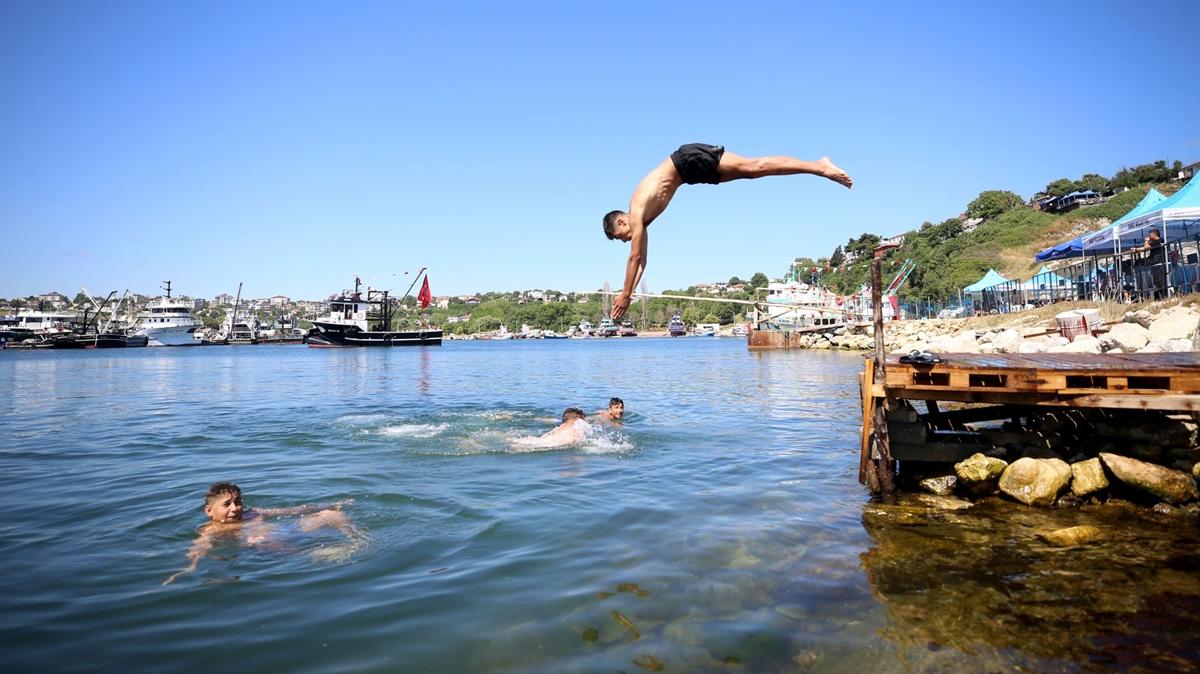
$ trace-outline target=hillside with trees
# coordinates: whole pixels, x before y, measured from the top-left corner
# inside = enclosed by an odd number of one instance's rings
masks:
[[[1042,249],[1111,223],[1134,207],[1152,186],[1168,196],[1182,185],[1173,181],[1183,163],[1162,161],[1121,169],[1109,179],[1091,172],[1077,179],[1057,178],[1027,202],[1019,195],[1005,190],[986,190],[964,206],[963,215],[937,223],[925,222],[905,234],[903,245],[884,254],[884,282],[888,282],[906,258],[912,260],[917,266],[899,293],[902,300],[941,301],[956,297],[959,289],[978,280],[990,267],[1009,278],[1027,278],[1039,268],[1033,256]],[[878,235],[865,233],[835,248],[828,260],[820,260],[813,278],[842,294],[857,292],[869,279],[871,253],[881,240]],[[1043,199],[1086,190],[1110,195],[1106,201],[1060,214],[1045,213],[1032,205]],[[967,223],[975,225],[968,231]]]

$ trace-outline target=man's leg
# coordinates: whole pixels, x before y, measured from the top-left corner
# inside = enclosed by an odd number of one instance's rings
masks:
[[[807,161],[785,156],[744,157],[727,151],[722,155],[718,169],[721,183],[739,179],[752,179],[766,176],[808,174],[825,177],[849,188],[853,182],[849,175],[830,161],[826,156],[816,161]]]

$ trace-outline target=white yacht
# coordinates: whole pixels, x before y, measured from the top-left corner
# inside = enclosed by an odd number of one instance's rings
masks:
[[[155,300],[149,303],[139,317],[135,335],[146,336],[149,346],[182,346],[199,345],[203,342],[193,335],[202,324],[192,315],[192,304],[171,298],[171,281],[165,281],[166,296]]]

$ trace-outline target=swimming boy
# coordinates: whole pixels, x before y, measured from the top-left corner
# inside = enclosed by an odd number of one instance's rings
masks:
[[[602,421],[621,422],[624,411],[624,403],[619,397],[614,397],[610,399],[607,409],[597,411],[593,414]]]
[[[821,176],[850,188],[853,182],[850,176],[824,156],[813,162],[782,156],[744,157],[728,152],[721,146],[694,143],[682,146],[644,177],[635,189],[627,211],[613,210],[603,217],[604,232],[608,238],[632,243],[622,291],[613,298],[611,318],[617,321],[627,311],[633,292],[640,280],[647,260],[647,244],[646,229],[665,209],[681,184],[717,184],[734,180],[780,175],[807,174]]]
[[[273,526],[264,521],[268,518],[301,515],[297,525],[302,532],[310,532],[325,527],[337,528],[354,545],[328,549],[320,556],[328,558],[352,552],[363,537],[339,508],[352,501],[339,501],[327,510],[313,504],[283,508],[259,508],[245,510],[240,487],[230,482],[217,482],[211,485],[205,496],[203,511],[210,520],[200,527],[198,537],[192,544],[187,554],[189,566],[164,580],[163,585],[169,584],[181,575],[195,570],[201,559],[211,551],[219,537],[239,537],[244,544],[253,546],[271,543]]]
[[[550,447],[558,447],[576,443],[583,439],[587,426],[585,413],[580,408],[568,407],[562,414],[562,423],[550,431],[538,437],[522,438],[517,440],[518,444],[545,448]]]

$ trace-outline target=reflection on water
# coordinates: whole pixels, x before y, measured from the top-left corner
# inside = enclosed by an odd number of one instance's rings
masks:
[[[0,354],[0,460],[0,671],[200,671],[229,667],[264,672],[636,672],[1185,671],[1197,664],[1196,520],[1114,508],[1042,511],[995,502],[956,512],[931,511],[919,504],[874,504],[856,481],[861,357],[823,353],[747,352],[743,341],[698,338],[446,344],[440,348],[319,350],[284,346]],[[201,517],[200,494],[217,478],[238,481],[251,508],[354,500],[344,510],[363,535],[351,555],[334,555],[339,537],[301,538],[288,550],[225,548],[165,589],[158,583],[181,568]],[[567,405],[597,411],[615,394],[627,402],[625,424],[602,424],[576,445],[530,451],[514,441],[550,431]],[[1035,534],[1076,524],[1093,524],[1106,533],[1103,542],[1077,549],[1049,548]]]
[[[887,612],[889,626],[881,633],[918,659],[944,648],[981,657],[980,668],[1079,668],[1102,671],[1194,671],[1200,658],[1200,535],[1193,515],[1162,515],[1120,502],[1077,509],[1034,509],[993,498],[966,510],[939,510],[909,496],[892,505],[873,503],[864,508],[862,521],[874,544],[861,558],[868,579]],[[1082,524],[1099,527],[1104,537],[1091,545],[1056,548],[1040,540],[1037,534]]]

